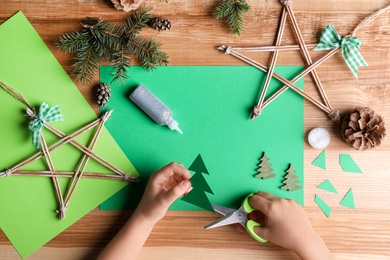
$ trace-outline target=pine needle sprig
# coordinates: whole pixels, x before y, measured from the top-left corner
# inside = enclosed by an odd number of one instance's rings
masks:
[[[118,52],[113,54],[113,64],[114,62],[113,70],[110,75],[114,78],[111,80],[115,82],[119,82],[123,85],[124,81],[128,79],[127,71],[126,67],[130,67],[131,63],[131,60],[127,57],[131,57],[131,53],[130,52],[125,44],[123,44]]]
[[[150,71],[154,69],[158,65],[167,65],[169,59],[167,54],[161,50],[161,44],[153,38],[149,41],[143,37],[139,36],[137,37],[133,37],[129,39],[128,44],[130,52],[136,57],[141,60],[142,66],[145,70]]]
[[[243,21],[244,14],[250,10],[250,7],[246,0],[223,0],[214,10],[214,17],[217,19],[222,19],[227,18],[227,24],[228,28],[232,30],[232,34],[240,35],[244,28]]]
[[[148,23],[153,17],[150,13],[151,9],[150,7],[142,7],[141,6],[140,11],[134,13],[134,15],[129,16],[126,20],[125,25],[124,23],[125,30],[124,34],[125,32],[126,35],[137,34],[144,28],[146,27]]]
[[[75,52],[87,43],[87,37],[82,33],[80,33],[76,31],[77,32],[70,32],[64,35],[55,42],[56,46],[63,52],[67,53],[71,53]]]
[[[90,48],[90,46],[86,45],[79,49],[79,50],[76,54],[76,61],[74,65],[77,68],[71,72],[75,75],[77,76],[77,80],[81,82],[82,84],[86,84],[91,81],[92,81],[94,74],[98,69],[99,68],[98,61],[99,63],[98,55],[95,51],[94,48]]]
[[[154,69],[158,65],[167,65],[169,60],[168,56],[161,48],[161,44],[153,38],[149,40],[137,34],[148,24],[148,22],[154,17],[150,14],[151,8],[140,8],[140,10],[135,12],[127,18],[125,22],[119,26],[97,18],[88,18],[82,22],[83,30],[80,32],[69,32],[58,38],[55,43],[60,50],[66,53],[76,53],[75,58],[76,62],[72,65],[76,67],[72,72],[82,84],[88,84],[93,78],[94,73],[98,70],[100,61],[105,60],[113,64],[112,81],[119,81],[122,83],[128,78],[127,73],[127,69],[131,64],[131,56],[139,59],[144,69],[149,71]]]

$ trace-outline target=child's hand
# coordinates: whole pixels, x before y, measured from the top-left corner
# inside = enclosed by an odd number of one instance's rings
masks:
[[[329,250],[321,238],[316,233],[313,229],[309,220],[305,213],[303,208],[293,200],[283,199],[274,196],[264,192],[259,192],[252,196],[249,200],[250,205],[264,214],[265,220],[259,222],[263,224],[261,227],[256,227],[255,231],[259,236],[294,252],[303,259],[333,259],[333,257]]]
[[[179,197],[189,192],[191,188],[191,184],[189,181],[191,175],[187,169],[183,165],[176,163],[171,163],[158,171],[152,175],[146,188],[143,196],[134,214],[141,218],[143,221],[147,221],[153,225],[165,216],[166,212],[171,204]]]

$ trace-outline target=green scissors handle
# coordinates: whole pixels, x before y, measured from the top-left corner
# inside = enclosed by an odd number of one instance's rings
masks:
[[[251,236],[253,238],[257,241],[261,243],[264,243],[269,241],[265,239],[264,239],[257,234],[255,233],[254,228],[256,227],[260,227],[261,225],[261,224],[253,220],[247,220],[247,223],[246,221],[245,225],[247,231]],[[251,213],[252,212],[256,210],[249,204],[249,198],[255,194],[253,193],[251,194],[249,194],[244,200],[242,204],[242,207],[247,214]]]

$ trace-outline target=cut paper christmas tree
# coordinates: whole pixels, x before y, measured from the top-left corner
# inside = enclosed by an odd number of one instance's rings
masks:
[[[212,212],[215,212],[206,194],[206,193],[214,194],[203,175],[204,174],[210,175],[209,173],[200,154],[199,154],[191,165],[188,169],[196,173],[191,177],[190,181],[192,185],[192,190],[181,199],[182,200],[199,207]]]
[[[352,190],[352,187],[346,194],[342,200],[341,199],[340,205],[353,209],[355,208],[354,198]]]
[[[331,209],[318,195],[315,195],[315,199],[314,200],[315,202],[322,211],[328,218],[330,217]]]
[[[343,38],[340,36],[332,25],[328,25],[324,30],[320,38],[320,42],[316,44],[306,44],[292,8],[292,0],[280,0],[282,7],[278,30],[276,37],[274,46],[246,47],[233,47],[223,45],[217,48],[221,52],[235,57],[253,66],[268,74],[261,90],[257,103],[254,107],[251,115],[251,119],[258,117],[266,106],[277,98],[287,89],[291,89],[322,110],[331,120],[337,124],[342,122],[339,111],[333,109],[328,99],[323,86],[315,69],[325,61],[340,51],[342,51],[342,56],[355,77],[357,78],[358,70],[358,66],[368,66],[358,49],[361,44],[361,40],[355,36],[356,32],[365,25],[390,8],[390,4],[363,20],[350,34]],[[292,80],[288,80],[274,71],[279,53],[281,51],[297,51],[298,49],[302,55],[305,62],[306,69],[302,72],[296,75]],[[371,122],[370,131],[365,131],[369,137],[367,138],[360,133],[356,141],[351,146],[357,150],[367,150],[379,145],[386,134],[386,131],[381,117],[376,117],[381,120]],[[309,74],[312,76],[314,85],[317,89],[321,100],[315,98],[296,86],[296,81]],[[298,40],[298,45],[289,45],[285,46],[281,45],[285,27],[287,22],[287,17],[290,20],[295,38]],[[243,54],[246,52],[272,52],[269,66],[260,63]],[[285,85],[266,99],[268,87],[273,77]],[[329,52],[314,62],[313,62],[308,49],[323,50]],[[354,132],[349,130],[348,135],[352,137]],[[372,140],[366,143],[365,139]],[[344,137],[343,140],[349,143]]]
[[[265,180],[269,178],[272,178],[276,176],[273,172],[274,172],[274,169],[272,167],[272,163],[271,165],[270,160],[267,156],[265,152],[264,152],[259,164],[257,165],[259,166],[257,170],[258,174],[255,175],[256,178],[260,178]]]
[[[312,163],[312,164],[321,168],[325,170],[326,170],[326,152],[325,150],[321,152]]]
[[[291,191],[302,189],[302,187],[297,184],[299,184],[298,175],[297,177],[296,172],[290,163],[288,170],[287,168],[286,173],[287,173],[285,176],[283,181],[284,185],[280,187],[282,188],[280,189]]]
[[[0,177],[0,227],[22,258],[26,258],[49,241],[73,224],[119,190],[125,187],[127,183],[123,181],[110,181],[88,177],[88,173],[112,174],[111,170],[96,161],[91,155],[83,176],[73,194],[64,219],[60,221],[55,210],[59,208],[58,200],[54,194],[52,177],[12,176]],[[96,128],[101,119],[97,119],[96,114],[31,25],[23,14],[19,12],[0,26],[0,60],[7,60],[7,65],[2,67],[0,71],[0,80],[18,91],[27,100],[37,108],[43,101],[51,105],[58,105],[65,121],[45,124],[50,127],[52,124],[59,131],[54,133],[44,128],[45,140],[49,147],[61,139],[55,133],[74,133],[87,123],[98,121]],[[7,109],[0,109],[1,126],[0,137],[0,171],[11,166],[15,166],[22,160],[38,153],[35,146],[31,144],[31,135],[28,129],[28,122],[23,114],[27,107],[0,88],[0,99],[2,106]],[[106,128],[102,127],[100,135],[93,152],[125,172],[137,177],[138,173]],[[61,171],[64,176],[73,175],[84,154],[72,144],[68,143],[49,153],[56,171]],[[29,171],[49,171],[44,174],[51,174],[43,156],[42,158],[18,170]],[[94,135],[93,126],[90,131],[85,132],[73,140],[86,147],[90,144]],[[67,187],[72,182],[72,178],[56,176],[62,191],[64,195]],[[24,78],[20,75],[29,75]]]
[[[320,189],[334,193],[338,193],[334,186],[333,185],[330,181],[331,180],[326,180],[324,181],[318,185],[317,184],[316,188]]]
[[[353,159],[349,154],[340,154],[339,157],[339,163],[344,172],[357,173],[362,173],[361,169],[359,167]]]

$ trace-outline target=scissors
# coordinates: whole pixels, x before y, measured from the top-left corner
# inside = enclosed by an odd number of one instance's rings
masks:
[[[253,239],[261,243],[265,243],[269,240],[264,239],[255,233],[254,228],[262,225],[261,224],[253,220],[248,219],[248,214],[256,210],[250,205],[248,201],[250,197],[254,195],[253,193],[247,196],[242,203],[241,207],[237,210],[221,206],[214,204],[212,205],[215,211],[225,216],[205,226],[204,229],[209,229],[223,226],[238,223],[243,226]]]

